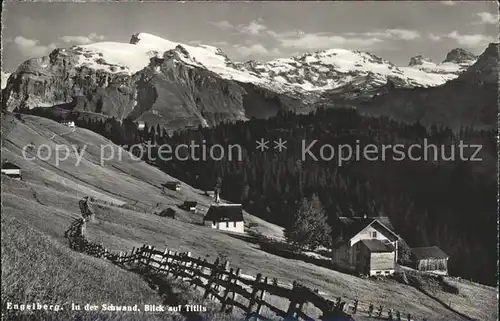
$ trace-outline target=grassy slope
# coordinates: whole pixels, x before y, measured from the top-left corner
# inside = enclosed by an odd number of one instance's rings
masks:
[[[95,304],[108,303],[133,305],[142,302],[161,303],[160,297],[138,276],[113,265],[103,260],[93,258],[73,252],[64,245],[27,223],[18,221],[16,216],[9,213],[2,213],[1,227],[2,261],[2,310],[9,319],[23,314],[7,314],[3,306],[8,302],[16,304],[38,302],[45,304],[61,305],[65,311],[37,315],[38,319],[53,319],[65,320],[69,319],[71,303],[81,304],[82,308],[85,303]],[[36,215],[37,202],[24,201],[25,207],[33,209],[31,215]],[[109,313],[106,317],[110,319],[123,319],[130,320],[127,315]],[[93,319],[86,312],[84,320]],[[51,223],[47,220],[46,225]],[[128,294],[134,293],[133,297]]]
[[[2,148],[2,156],[22,166],[26,173],[24,182],[2,179],[3,215],[15,217],[17,221],[36,226],[37,230],[61,242],[63,233],[79,212],[78,201],[82,196],[92,194],[98,198],[119,204],[123,202],[132,203],[139,200],[134,211],[112,206],[97,210],[97,221],[89,225],[88,232],[93,239],[102,242],[111,249],[126,251],[146,243],[162,248],[168,247],[174,250],[191,251],[194,256],[209,257],[212,261],[216,256],[227,257],[233,266],[243,268],[243,273],[255,275],[258,271],[266,276],[277,277],[282,281],[290,283],[294,280],[328,293],[330,297],[342,296],[376,304],[382,304],[418,315],[433,318],[440,317],[457,320],[458,316],[413,288],[391,280],[379,281],[358,278],[312,265],[301,261],[286,259],[263,252],[255,245],[241,238],[218,232],[189,222],[200,222],[211,201],[202,191],[183,185],[181,193],[167,190],[163,195],[159,185],[173,178],[142,162],[133,161],[124,152],[122,161],[110,161],[103,167],[99,165],[99,145],[109,142],[93,132],[78,128],[75,132],[50,140],[54,133],[67,133],[67,128],[49,120],[30,116],[11,128]],[[75,160],[72,156],[57,168],[39,160],[31,162],[22,159],[19,148],[28,143],[88,144],[84,159],[79,167],[74,167]],[[460,305],[452,307],[478,319],[487,320],[496,319],[496,289],[483,287],[460,293]],[[172,220],[150,214],[166,206],[174,206],[185,200],[196,200],[200,205],[201,213],[196,215],[181,211],[181,220]],[[250,215],[246,215],[247,222],[257,222],[262,233],[282,237],[282,229]],[[283,308],[287,307],[287,302],[276,300],[276,304]]]

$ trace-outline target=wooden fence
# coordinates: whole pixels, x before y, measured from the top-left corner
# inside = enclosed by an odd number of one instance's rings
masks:
[[[266,320],[271,319],[263,315],[264,309],[278,317],[286,319],[316,320],[317,319],[305,313],[303,307],[313,305],[321,313],[320,320],[353,320],[352,315],[359,314],[392,320],[413,320],[410,314],[406,314],[404,319],[400,312],[395,312],[382,306],[375,307],[371,304],[361,304],[356,300],[348,304],[339,297],[335,302],[325,298],[318,290],[314,290],[295,282],[291,285],[281,283],[275,278],[271,279],[260,274],[253,276],[243,274],[239,268],[232,268],[228,261],[223,262],[218,258],[211,263],[201,257],[195,258],[191,256],[191,252],[178,253],[168,249],[158,250],[151,246],[145,245],[128,253],[124,252],[117,253],[107,250],[103,245],[88,241],[85,236],[85,230],[87,218],[77,218],[65,234],[69,241],[71,248],[95,257],[107,259],[122,266],[128,265],[143,266],[157,273],[181,279],[195,288],[202,289],[204,298],[219,300],[221,304],[221,312],[232,312],[235,307],[241,310],[247,319]],[[280,309],[265,300],[270,296],[279,297],[289,302],[286,310]]]
[[[191,257],[191,252],[179,253],[168,250],[158,250],[145,244],[142,248],[134,249],[129,253],[120,252],[118,255],[114,255],[103,249],[94,254],[101,257],[107,257],[119,264],[137,264],[145,266],[158,273],[179,278],[190,283],[194,287],[203,289],[203,298],[216,299],[221,303],[221,312],[230,312],[235,307],[241,309],[248,319],[253,318],[263,320],[270,319],[261,315],[264,307],[279,317],[309,320],[315,319],[307,315],[301,310],[305,303],[310,303],[317,307],[322,313],[322,318],[326,320],[351,320],[350,316],[345,311],[345,302],[333,302],[322,297],[315,291],[294,282],[291,288],[277,283],[277,279],[270,279],[259,274],[255,277],[243,276],[240,269],[230,268],[228,261],[222,262],[217,258],[212,264],[205,259]],[[288,310],[282,310],[265,301],[266,295],[272,295],[290,300]]]
[[[82,238],[78,250],[93,256],[108,259],[115,263],[122,265],[137,265],[149,268],[156,273],[174,277],[187,282],[193,287],[202,289],[204,298],[215,299],[221,303],[221,312],[232,312],[234,307],[239,308],[248,319],[253,318],[261,320],[270,319],[262,314],[264,308],[278,316],[287,319],[315,320],[315,318],[306,314],[303,309],[306,304],[312,304],[321,312],[321,320],[351,320],[353,315],[362,313],[366,316],[370,316],[392,320],[412,320],[411,315],[405,315],[404,319],[400,313],[391,311],[382,306],[375,307],[372,305],[360,304],[356,301],[348,304],[339,297],[335,302],[325,298],[317,290],[313,290],[295,282],[291,285],[287,285],[280,282],[275,278],[263,277],[260,273],[256,276],[244,275],[239,268],[232,268],[228,261],[222,262],[217,258],[212,264],[205,259],[192,257],[190,252],[179,253],[167,249],[159,250],[147,245],[134,249],[128,253],[114,253],[109,251],[100,244],[91,243]],[[288,308],[283,310],[264,300],[271,295],[289,300]]]

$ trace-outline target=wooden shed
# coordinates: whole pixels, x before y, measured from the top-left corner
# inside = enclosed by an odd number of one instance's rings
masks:
[[[196,213],[197,209],[197,202],[195,201],[184,201],[184,203],[182,205],[178,206],[182,209]]]
[[[167,188],[171,190],[178,191],[180,191],[181,187],[181,183],[177,181],[169,181],[162,185],[162,186]]]
[[[432,246],[430,247],[424,247],[412,248],[412,267],[417,270],[423,272],[436,274],[441,275],[448,275],[448,262],[449,256],[442,250],[436,246]]]
[[[5,162],[4,164],[3,162],[1,169],[1,173],[11,178],[20,180],[22,179],[21,172],[21,168],[18,166],[10,162]]]
[[[167,217],[174,218],[174,220],[176,216],[176,212],[175,210],[171,208],[167,208],[159,213],[158,215],[162,217]]]

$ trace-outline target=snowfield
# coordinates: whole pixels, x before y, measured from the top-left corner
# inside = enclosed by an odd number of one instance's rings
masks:
[[[374,84],[385,84],[389,77],[399,78],[409,87],[430,87],[437,86],[457,77],[459,73],[466,69],[474,60],[463,63],[446,62],[438,64],[424,60],[417,64],[399,67],[370,53],[341,49],[331,49],[288,58],[281,58],[265,62],[240,63],[231,61],[219,48],[207,45],[192,46],[171,41],[146,33],[140,33],[133,36],[131,43],[102,42],[72,47],[73,51],[79,54],[79,66],[86,66],[90,68],[105,70],[111,73],[122,73],[133,74],[148,66],[152,57],[162,58],[165,52],[172,51],[174,62],[179,62],[191,67],[202,68],[212,71],[222,78],[259,85],[278,92],[304,93],[336,89],[360,78],[370,77],[366,80]]]
[[[7,73],[3,71],[1,71],[1,89],[4,89],[7,83],[7,81],[10,75],[10,73]]]

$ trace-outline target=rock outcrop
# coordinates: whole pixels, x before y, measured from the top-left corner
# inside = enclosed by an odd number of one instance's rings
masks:
[[[455,48],[448,52],[447,56],[443,62],[450,62],[454,63],[463,64],[463,63],[468,64],[472,61],[472,62],[476,61],[478,57],[472,53],[464,49],[460,48]]]

